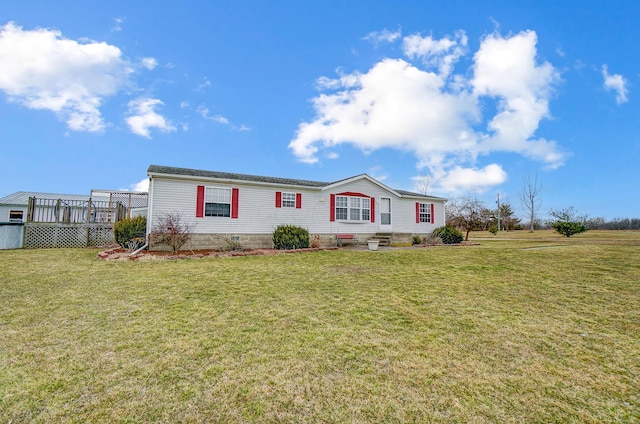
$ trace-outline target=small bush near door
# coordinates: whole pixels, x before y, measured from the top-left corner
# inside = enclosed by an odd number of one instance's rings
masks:
[[[287,250],[304,248],[308,248],[310,243],[308,230],[297,226],[289,225],[280,225],[275,230],[273,234],[273,243],[275,248]]]

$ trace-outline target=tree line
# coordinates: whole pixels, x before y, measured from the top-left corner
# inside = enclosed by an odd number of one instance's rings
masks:
[[[521,217],[517,217],[510,203],[499,203],[496,209],[487,208],[483,202],[474,197],[468,196],[450,200],[445,206],[446,224],[457,228],[465,233],[466,241],[471,231],[489,231],[495,234],[502,230],[506,231],[519,230],[526,228],[531,232],[537,229],[553,229],[567,237],[592,229],[621,230],[640,230],[640,218],[617,218],[611,221],[607,221],[603,218],[590,218],[586,215],[578,213],[573,206],[558,210],[550,209],[549,214],[550,218],[546,220],[540,219],[538,215],[542,205],[541,197],[542,187],[536,175],[534,179],[527,177],[523,179],[523,185],[519,194],[522,209],[526,215],[524,223]]]

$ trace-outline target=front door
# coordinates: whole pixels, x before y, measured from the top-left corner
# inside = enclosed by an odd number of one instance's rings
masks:
[[[381,228],[387,231],[391,230],[391,198],[380,198],[380,214]]]

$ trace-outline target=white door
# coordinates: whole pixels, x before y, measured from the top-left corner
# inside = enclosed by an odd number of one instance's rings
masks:
[[[391,230],[391,198],[380,198],[380,224],[381,228],[387,231]]]

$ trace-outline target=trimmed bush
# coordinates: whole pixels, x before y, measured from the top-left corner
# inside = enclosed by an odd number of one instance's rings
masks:
[[[447,226],[436,228],[432,233],[433,236],[437,236],[442,240],[443,244],[458,244],[462,242],[464,238],[463,234],[458,230],[454,227],[448,224]]]
[[[308,248],[310,243],[308,230],[294,225],[279,225],[273,233],[273,242],[276,249],[290,250],[293,249]]]
[[[126,218],[114,224],[114,237],[116,242],[122,247],[128,249],[132,247],[132,245],[141,246],[145,238],[147,221],[145,216],[138,216],[133,218]]]

